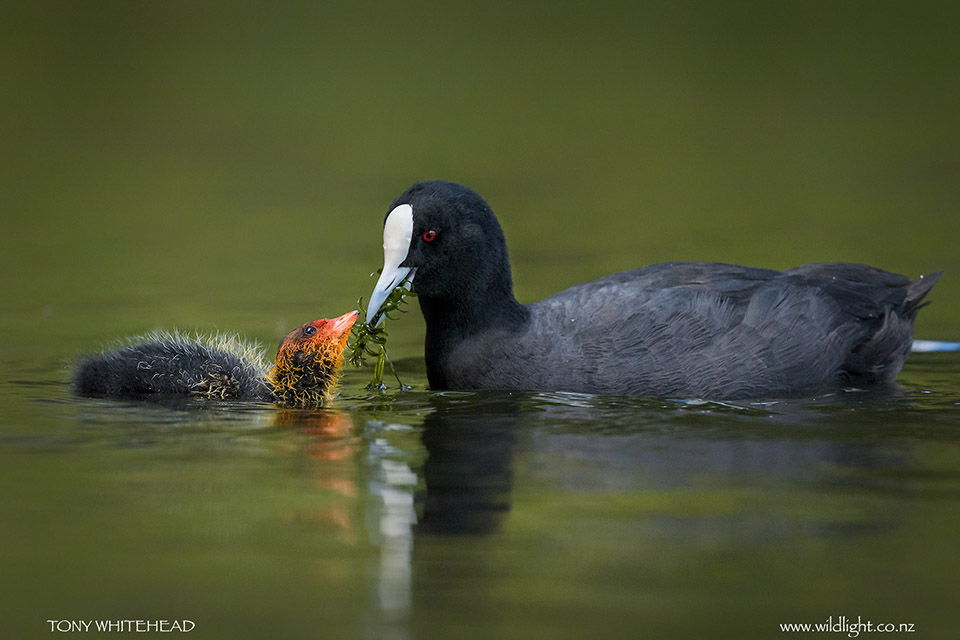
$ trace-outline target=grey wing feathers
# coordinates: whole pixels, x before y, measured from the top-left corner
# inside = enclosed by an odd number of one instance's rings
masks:
[[[891,381],[902,366],[912,340],[912,319],[940,273],[914,280],[867,266],[847,263],[808,264],[784,272],[712,263],[669,263],[617,274],[568,289],[534,305],[536,329],[543,336],[564,336],[560,345],[541,338],[543,352],[578,353],[579,377],[590,381],[587,386],[629,394],[676,395],[735,398],[794,391],[825,384]],[[581,326],[551,326],[573,317]],[[552,368],[563,369],[559,359]]]

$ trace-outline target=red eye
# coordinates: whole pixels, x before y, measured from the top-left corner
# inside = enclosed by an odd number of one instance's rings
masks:
[[[434,230],[429,230],[423,233],[422,238],[425,242],[432,242],[436,238],[437,234]]]

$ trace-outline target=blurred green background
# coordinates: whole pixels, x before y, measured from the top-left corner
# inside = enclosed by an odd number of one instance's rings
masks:
[[[391,328],[391,355],[405,365],[417,390],[376,403],[361,390],[370,372],[348,373],[338,406],[301,424],[266,405],[188,411],[74,398],[64,384],[73,358],[113,338],[161,327],[235,330],[270,345],[303,321],[342,314],[370,293],[381,259],[381,223],[390,201],[417,179],[444,178],[470,185],[490,201],[507,234],[518,298],[528,302],[604,274],[665,260],[717,260],[777,268],[826,259],[865,262],[910,275],[948,269],[918,320],[918,337],[960,341],[960,2],[520,2],[504,2],[5,2],[0,9],[0,470],[7,514],[0,521],[4,622],[46,635],[45,618],[198,616],[203,637],[376,636],[376,574],[390,568],[375,526],[390,476],[411,496],[424,486],[424,420],[454,407],[481,421],[504,399],[424,393],[421,318],[412,312]],[[944,355],[912,359],[903,375],[912,398],[891,407],[868,399],[860,406],[730,408],[529,395],[504,419],[521,444],[502,461],[513,495],[503,534],[484,538],[417,536],[413,561],[413,626],[476,637],[599,637],[646,627],[661,637],[743,637],[745,629],[776,634],[776,622],[817,622],[841,614],[915,623],[928,632],[952,628],[957,502],[957,359]]]
[[[445,178],[471,185],[489,200],[505,226],[520,300],[533,300],[603,274],[664,260],[715,260],[778,267],[819,260],[862,261],[911,275],[947,268],[919,327],[927,337],[956,338],[960,215],[960,53],[957,46],[960,6],[950,2],[660,2],[538,3],[510,1],[471,4],[306,2],[6,2],[0,19],[2,173],[0,255],[4,349],[35,351],[54,328],[82,348],[91,340],[166,326],[236,329],[271,343],[303,320],[343,313],[373,286],[368,274],[380,265],[380,224],[390,200],[417,179]],[[421,329],[413,313],[402,326],[402,355],[418,355]]]

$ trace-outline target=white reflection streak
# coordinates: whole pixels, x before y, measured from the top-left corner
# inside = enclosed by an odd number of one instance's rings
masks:
[[[416,514],[414,506],[414,493],[417,483],[417,477],[407,464],[381,456],[393,448],[383,439],[376,439],[371,448],[371,454],[379,457],[379,472],[371,492],[379,495],[383,503],[376,531],[380,548],[380,566],[378,586],[378,597],[381,611],[391,617],[408,612],[412,603],[411,587],[412,571],[413,527],[416,523]]]
[[[952,352],[960,350],[960,342],[953,342],[929,340],[914,340],[912,344],[912,352],[918,353]]]
[[[416,476],[406,464],[386,459],[381,461],[385,482],[382,492],[384,507],[380,520],[381,546],[381,576],[379,593],[381,606],[384,611],[408,610],[411,605],[411,561],[413,541],[412,527],[416,522],[413,491],[416,485]]]

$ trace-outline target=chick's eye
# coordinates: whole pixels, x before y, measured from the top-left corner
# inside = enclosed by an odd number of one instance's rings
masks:
[[[434,241],[438,234],[433,230],[428,230],[422,234],[422,239],[426,242],[430,242]]]
[[[304,335],[310,337],[308,336],[313,336],[316,332],[317,331],[316,327],[312,326],[313,325],[309,325],[305,327],[304,326],[303,333]]]

